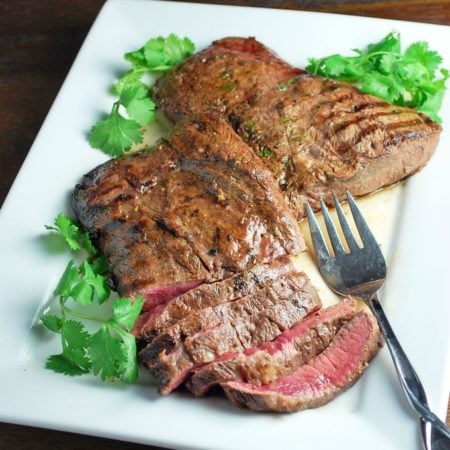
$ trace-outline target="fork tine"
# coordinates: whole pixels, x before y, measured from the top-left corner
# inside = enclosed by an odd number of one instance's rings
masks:
[[[379,248],[376,239],[367,224],[353,197],[349,191],[346,192],[352,214],[359,234],[364,247],[370,246],[372,247]]]
[[[324,219],[329,236],[331,244],[333,248],[335,255],[345,253],[343,248],[342,243],[334,225],[325,202],[321,198],[320,204],[321,202],[321,207]]]
[[[320,228],[312,209],[307,201],[306,205],[308,221],[311,237],[319,265],[320,266],[325,263],[330,257],[325,241],[320,230]]]
[[[359,247],[355,239],[348,222],[346,218],[342,208],[336,195],[333,192],[333,197],[335,206],[338,216],[341,227],[347,243],[349,247],[350,251],[354,251],[360,248]]]

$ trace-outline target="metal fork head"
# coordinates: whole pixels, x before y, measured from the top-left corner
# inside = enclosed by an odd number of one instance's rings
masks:
[[[359,246],[345,216],[337,197],[333,195],[335,205],[340,224],[340,226],[350,252],[346,252],[329,212],[325,202],[321,199],[321,207],[326,227],[333,252],[328,248],[317,221],[309,204],[307,204],[307,212],[310,231],[319,269],[326,283],[336,292],[341,295],[352,295],[364,298],[368,298],[375,294],[383,285],[386,277],[386,265],[385,260],[378,244],[351,194],[347,191],[347,197],[352,215],[363,247]]]

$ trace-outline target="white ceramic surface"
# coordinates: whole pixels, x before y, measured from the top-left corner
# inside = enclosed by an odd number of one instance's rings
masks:
[[[202,449],[256,449],[415,450],[419,448],[417,424],[400,391],[387,350],[383,350],[357,385],[323,408],[287,415],[259,414],[237,409],[221,398],[195,399],[184,392],[161,398],[144,373],[136,386],[106,385],[90,377],[69,378],[43,369],[46,356],[59,350],[57,339],[34,324],[40,309],[48,300],[68,258],[67,253],[48,246],[43,225],[50,224],[59,210],[69,211],[68,201],[71,190],[82,174],[107,159],[102,153],[89,148],[86,135],[90,127],[112,103],[108,91],[117,72],[126,68],[121,54],[139,47],[147,38],[172,32],[190,37],[200,50],[214,39],[228,35],[255,36],[292,64],[304,66],[308,57],[346,51],[378,40],[393,29],[400,31],[405,43],[425,39],[444,56],[448,67],[450,63],[450,28],[430,25],[325,14],[146,1],[110,1],[102,9],[57,97],[1,210],[0,223],[0,263],[1,285],[0,316],[0,420],[177,448]],[[394,224],[384,241],[390,264],[390,275],[383,301],[394,326],[428,391],[432,407],[444,418],[449,388],[450,335],[449,240],[450,220],[450,94],[443,108],[444,130],[437,153],[427,167],[407,183],[376,219]]]

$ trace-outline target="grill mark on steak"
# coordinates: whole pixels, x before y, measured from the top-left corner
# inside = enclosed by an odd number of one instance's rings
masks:
[[[288,203],[298,219],[305,216],[305,202],[309,200],[315,210],[320,208],[315,195],[330,197],[332,192],[341,200],[348,189],[354,196],[363,195],[397,182],[421,169],[432,155],[439,139],[440,126],[410,109],[401,107],[393,108],[392,114],[379,114],[374,111],[384,107],[388,110],[392,106],[378,98],[362,93],[346,83],[328,80],[305,73],[295,74],[294,78],[285,72],[286,66],[280,67],[280,60],[266,51],[264,62],[251,53],[246,53],[245,64],[250,64],[253,70],[246,74],[240,69],[242,54],[239,49],[249,44],[247,39],[225,38],[218,47],[214,42],[210,48],[193,56],[180,66],[184,69],[182,80],[165,75],[156,82],[157,102],[170,119],[210,108],[211,104],[221,105],[219,112],[229,119],[242,138],[251,146],[274,175]],[[223,92],[214,80],[220,78],[217,65],[203,60],[204,55],[220,54],[237,83],[233,96]],[[405,134],[401,122],[405,116],[401,113],[396,119],[400,124],[385,126],[383,117],[395,116],[396,108],[416,117],[407,122],[411,132]],[[347,139],[353,123],[359,123],[370,117],[374,124]],[[247,89],[251,85],[255,94],[250,96]],[[270,58],[275,60],[266,72]],[[281,91],[276,88],[282,84],[286,87]],[[186,98],[187,83],[191,90]],[[340,124],[334,129],[336,119]]]
[[[362,121],[366,119],[370,119],[374,120],[384,116],[401,114],[401,112],[389,105],[383,104],[376,105],[372,102],[368,102],[361,108],[357,109],[356,106],[350,111],[346,111],[342,113],[343,120],[337,123],[332,123],[330,129],[331,129],[330,133],[339,133],[343,131],[348,127],[352,125],[358,125]],[[354,114],[350,117],[348,117],[349,114]],[[330,118],[335,118],[335,116]]]
[[[392,116],[392,114],[380,114],[375,117],[366,117],[361,120],[342,129],[341,132],[344,133],[347,129],[353,125],[358,128],[358,132],[356,138],[350,141],[343,141],[335,150],[340,154],[344,154],[348,153],[365,139],[376,133],[380,130],[380,124],[378,123],[369,122],[366,127],[360,126],[363,121],[374,119],[379,119],[377,118]],[[401,140],[409,133],[413,133],[412,137],[416,136],[417,131],[411,132],[410,127],[423,124],[423,120],[419,119],[414,119],[385,124],[384,129],[387,133],[391,133],[395,131],[399,131],[395,136],[397,142]],[[406,134],[399,130],[406,128]],[[385,138],[384,142],[385,146],[388,142]]]
[[[155,223],[163,230],[167,232],[173,236],[174,237],[178,237],[178,234],[176,230],[170,227],[169,226],[164,218],[156,218]]]
[[[96,243],[108,258],[120,295],[135,296],[141,291],[149,292],[174,283],[215,281],[286,254],[297,253],[304,249],[304,243],[295,220],[285,203],[273,176],[223,119],[199,116],[179,124],[168,138],[163,140],[153,148],[116,158],[91,171],[76,188],[73,199],[73,208],[79,221],[96,239]],[[133,180],[134,188],[129,185],[122,177]]]
[[[379,115],[392,114],[393,107],[382,102],[377,104],[371,100],[365,100],[360,104],[351,101],[348,103],[341,103],[330,110],[329,114],[320,114],[320,121],[329,124],[329,128],[336,133],[346,126],[356,122],[364,118],[375,117]],[[336,124],[334,121],[341,118],[344,119]],[[384,110],[379,111],[380,107]]]
[[[292,273],[274,283],[247,296],[227,303],[205,308],[190,315],[168,328],[139,353],[140,359],[158,379],[161,393],[166,394],[176,388],[194,370],[200,366],[230,352],[242,351],[250,347],[257,346],[278,336],[283,329],[289,328],[309,313],[320,308],[320,300],[306,275],[301,273]],[[283,310],[278,323],[274,324],[273,317]]]
[[[355,383],[377,352],[380,346],[380,334],[375,318],[368,312],[360,312],[345,324],[341,328],[329,346],[321,353],[305,364],[301,365],[292,373],[281,377],[272,383],[259,386],[241,381],[229,381],[221,383],[227,397],[236,405],[259,411],[293,412],[302,409],[320,406],[328,402]]]
[[[196,370],[186,386],[196,395],[204,395],[213,385],[233,380],[250,383],[255,385],[270,384],[280,377],[288,374],[326,349],[340,328],[356,315],[359,309],[358,302],[349,298],[335,305],[310,315],[289,329],[284,331],[272,341],[264,343],[256,348],[250,348],[241,353],[230,353],[221,358]]]

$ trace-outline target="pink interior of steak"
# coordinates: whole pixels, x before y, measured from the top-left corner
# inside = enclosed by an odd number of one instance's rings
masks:
[[[290,329],[286,330],[282,333],[277,338],[272,341],[264,343],[257,349],[248,349],[249,353],[245,352],[246,355],[250,355],[259,350],[263,350],[267,352],[271,355],[274,355],[275,353],[284,351],[285,347],[291,345],[294,340],[308,332],[312,328],[316,326],[320,322],[324,322],[330,317],[338,315],[344,315],[355,308],[355,300],[351,299],[345,299],[340,303],[324,310],[320,310],[309,316]]]
[[[153,309],[154,306],[159,305],[164,305],[174,298],[185,293],[190,290],[199,286],[205,282],[205,280],[191,280],[193,281],[180,282],[162,285],[153,285],[140,291],[139,294],[145,298],[145,302],[143,308],[143,312],[147,312]]]
[[[233,381],[225,384],[233,389],[256,393],[269,392],[274,392],[288,396],[319,396],[324,390],[339,388],[345,385],[352,374],[358,371],[369,341],[373,333],[373,325],[366,313],[360,313],[341,329],[331,345],[322,353],[314,358],[308,363],[299,367],[294,373],[279,379],[273,383],[268,385],[256,386],[248,383]]]
[[[288,257],[280,257],[268,264],[262,264],[244,272],[239,273],[223,280],[212,283],[204,283],[178,296],[164,303],[160,303],[141,315],[134,328],[133,333],[140,339],[149,341],[166,328],[181,320],[188,315],[203,308],[238,299],[263,286],[268,285],[275,280],[294,270]]]
[[[188,387],[195,395],[203,395],[209,388],[215,384],[229,380],[239,380],[259,385],[280,377],[295,370],[299,365],[304,363],[323,351],[340,328],[344,324],[354,317],[358,310],[358,302],[351,298],[347,298],[341,302],[328,308],[313,313],[289,329],[284,331],[276,338],[259,346],[246,349],[241,353],[229,353],[217,359],[212,363],[196,370],[193,377],[190,381]]]

